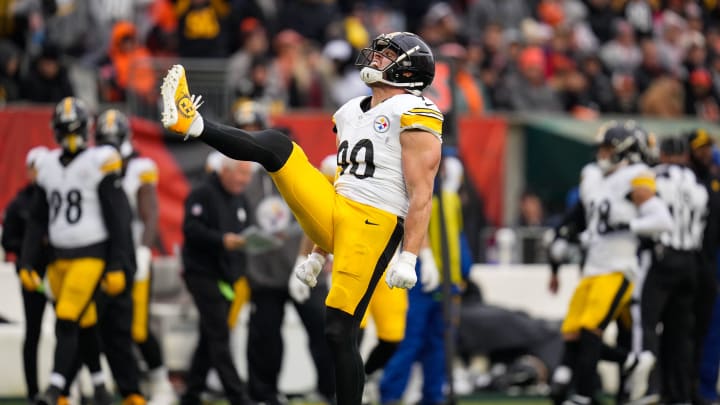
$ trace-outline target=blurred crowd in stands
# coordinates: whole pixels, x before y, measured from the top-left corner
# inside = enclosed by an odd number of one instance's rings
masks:
[[[232,98],[251,98],[266,103],[274,112],[298,108],[333,109],[348,99],[367,92],[353,65],[356,55],[377,33],[406,30],[420,34],[434,49],[439,61],[435,82],[428,95],[447,111],[455,98],[455,111],[476,115],[489,111],[524,111],[565,112],[580,118],[592,118],[601,113],[624,113],[668,117],[688,115],[712,121],[720,119],[720,3],[716,0],[446,0],[209,0],[0,0],[0,102],[56,102],[66,95],[89,96],[100,102],[123,102],[130,92],[149,104],[157,102],[157,58],[227,58],[224,80]],[[91,72],[92,80],[83,79],[73,71]]]

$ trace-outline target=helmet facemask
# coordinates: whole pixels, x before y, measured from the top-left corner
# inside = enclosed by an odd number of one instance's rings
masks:
[[[434,61],[430,81],[422,81],[422,72],[413,64],[413,57],[425,53],[432,62],[432,55],[426,45],[417,37],[417,43],[405,50],[393,39],[398,33],[393,34],[381,35],[374,40],[370,48],[364,48],[358,56],[355,65],[362,67],[360,77],[366,84],[383,83],[394,87],[403,88],[415,95],[419,95],[424,88],[429,85],[434,74]],[[389,63],[379,63],[384,68],[378,68],[373,63],[377,56]],[[394,58],[387,54],[386,49],[394,52]],[[414,34],[399,33],[402,36],[407,37]]]

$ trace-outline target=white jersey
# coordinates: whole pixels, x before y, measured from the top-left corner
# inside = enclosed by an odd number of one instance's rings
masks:
[[[60,161],[62,149],[55,149],[46,155],[36,164],[37,172],[37,182],[46,192],[49,209],[48,231],[50,244],[55,248],[69,249],[85,247],[105,241],[108,236],[98,192],[100,182],[109,172],[121,170],[121,157],[112,146],[100,146],[90,148],[80,153],[65,167]]]
[[[132,224],[133,240],[136,247],[140,244],[144,225],[139,215],[137,197],[140,187],[146,184],[157,184],[158,178],[158,171],[157,166],[152,159],[145,157],[133,157],[127,161],[123,181],[123,188],[128,198],[133,217]]]
[[[336,191],[349,199],[381,209],[402,217],[407,216],[409,201],[403,174],[400,135],[403,130],[417,129],[429,132],[441,139],[443,116],[433,102],[424,97],[407,94],[394,96],[363,113],[361,102],[368,97],[354,98],[341,107],[333,117],[337,132],[338,149],[337,158],[338,165],[341,169],[335,182]]]
[[[705,187],[697,182],[696,176],[691,169],[677,165],[663,164],[655,167],[657,191],[660,198],[667,204],[672,216],[673,228],[671,232],[665,232],[660,235],[660,241],[663,245],[678,250],[696,250],[701,248],[707,212],[708,193]]]
[[[620,271],[625,273],[632,278],[637,270],[638,265],[637,252],[639,240],[630,230],[611,232],[607,232],[614,226],[620,224],[629,224],[631,220],[639,217],[638,208],[630,201],[629,196],[632,190],[634,181],[647,178],[652,179],[654,175],[647,165],[641,164],[635,164],[623,167],[605,177],[592,176],[582,182],[591,181],[595,184],[581,184],[581,200],[585,208],[587,227],[585,232],[587,251],[583,275],[590,276]]]

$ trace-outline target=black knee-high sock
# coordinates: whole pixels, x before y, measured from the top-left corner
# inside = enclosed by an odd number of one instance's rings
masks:
[[[595,378],[597,371],[597,366],[600,356],[602,341],[600,336],[588,330],[582,329],[580,335],[579,356],[577,362],[577,371],[575,375],[577,394],[590,398],[593,396],[595,388]]]
[[[250,132],[208,121],[204,121],[204,131],[199,139],[226,155],[234,159],[259,162],[268,172],[274,172],[280,169],[286,163],[293,149],[293,144],[289,137],[280,131],[272,129]]]
[[[577,360],[579,353],[579,348],[580,344],[579,340],[566,340],[564,343],[564,350],[563,355],[561,361],[561,365],[566,365],[569,369],[574,371],[576,368]]]
[[[357,405],[361,404],[364,382],[364,372],[362,359],[357,344],[357,337],[359,326],[359,320],[344,312],[333,308],[327,308],[325,333],[334,361],[336,377],[336,389],[337,405]]]
[[[66,320],[58,319],[56,322],[56,345],[54,359],[53,372],[62,375],[66,380],[66,386],[71,382],[69,377],[73,370],[75,361],[78,354],[79,328],[78,324],[74,322]]]
[[[162,352],[158,341],[154,335],[148,331],[147,339],[143,342],[137,344],[138,347],[146,364],[147,364],[148,370],[153,370],[163,365],[163,361]]]
[[[100,345],[100,339],[98,327],[95,325],[87,328],[81,328],[79,336],[80,348],[80,352],[83,364],[86,365],[91,373],[95,373],[101,371],[100,354],[101,354]]]
[[[392,342],[379,339],[377,344],[371,352],[365,364],[365,374],[368,375],[372,374],[376,371],[384,367],[395,352],[400,342]]]

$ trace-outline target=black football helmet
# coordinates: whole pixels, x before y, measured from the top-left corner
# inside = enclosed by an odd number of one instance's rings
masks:
[[[363,81],[369,84],[379,82],[396,87],[400,87],[417,94],[432,83],[435,73],[435,64],[432,52],[427,44],[415,34],[407,32],[396,32],[387,34],[382,34],[373,40],[371,47],[362,49],[354,65],[362,68],[360,74]],[[388,58],[381,52],[387,48],[391,50],[398,56],[381,71],[370,65],[376,54]]]
[[[59,102],[55,108],[51,123],[56,141],[65,151],[74,154],[87,147],[90,116],[87,108],[82,100],[74,97],[66,97]]]
[[[640,152],[639,139],[634,133],[632,127],[616,121],[610,121],[599,128],[596,139],[598,147],[605,147],[610,149],[610,156],[606,159],[598,160],[598,164],[603,171],[607,173],[615,168],[620,164],[624,162],[632,163],[640,161]]]
[[[657,139],[655,135],[647,130],[636,121],[632,120],[629,120],[624,123],[625,128],[638,140],[637,149],[637,153],[630,156],[631,163],[643,162],[651,166],[657,164],[659,160],[659,149]]]
[[[120,149],[123,143],[129,139],[130,133],[130,127],[128,117],[117,109],[108,109],[99,116],[96,124],[95,137],[96,144],[101,145],[110,145]]]

